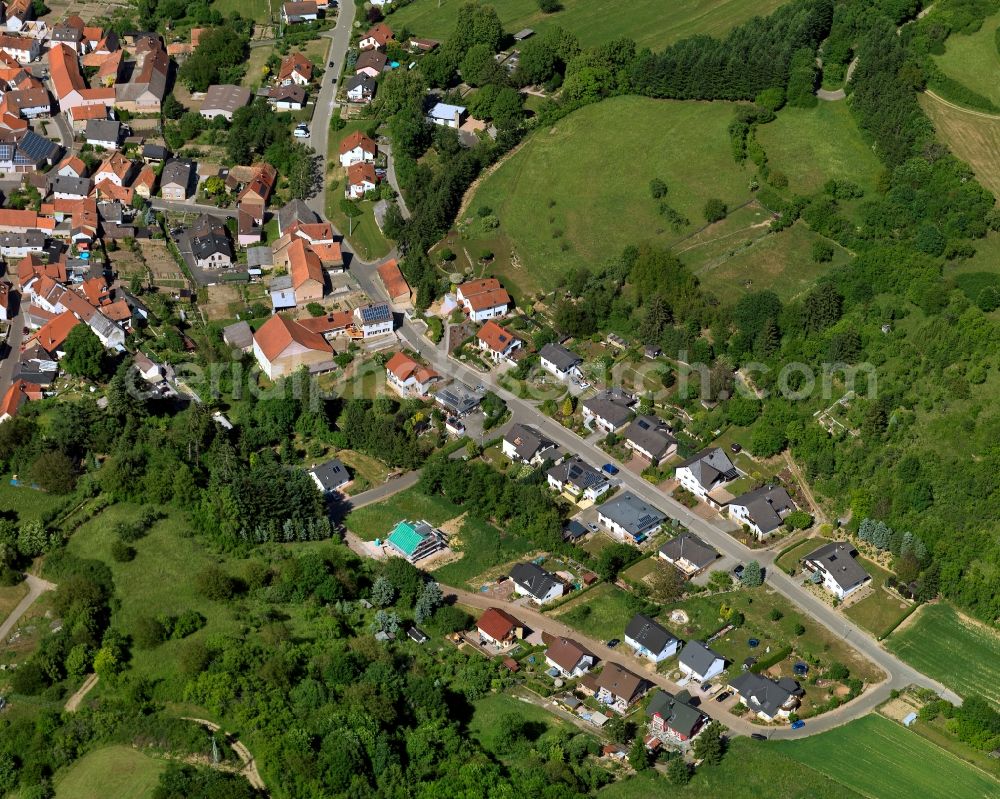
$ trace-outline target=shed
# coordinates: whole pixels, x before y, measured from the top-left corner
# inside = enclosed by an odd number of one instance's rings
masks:
[[[916,712],[911,712],[905,716],[902,720],[904,726],[908,727],[914,724],[918,717]]]

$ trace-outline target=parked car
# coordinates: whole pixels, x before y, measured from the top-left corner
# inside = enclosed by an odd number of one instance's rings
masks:
[[[754,740],[762,741],[766,741],[767,739],[765,735],[758,733],[752,733],[750,737]]]
[[[296,138],[310,138],[310,132],[307,126],[303,125],[299,125],[294,129],[293,134]]]
[[[700,689],[702,692],[707,693],[711,692],[714,686],[710,682],[706,682],[700,685]]]
[[[607,463],[602,466],[602,470],[610,475],[614,475],[618,474],[620,470],[614,465],[610,463]]]
[[[610,648],[616,648],[620,643],[620,639],[614,638],[607,641],[606,646]]]
[[[805,725],[805,721],[800,719],[795,721],[791,724],[791,728],[795,730],[802,729]]]
[[[718,695],[715,699],[715,701],[720,703],[723,702],[732,696],[732,693],[729,691],[724,691]]]
[[[331,69],[335,67],[335,63],[334,61],[330,61],[328,65],[328,68],[332,68]]]
[[[591,522],[587,524],[588,529],[592,531],[592,532],[596,532],[598,529],[598,527],[596,523]]]
[[[743,564],[738,564],[731,572],[738,578],[740,578],[745,568]]]
[[[733,442],[730,446],[731,451],[735,454],[739,454],[742,450],[742,446],[738,443]]]

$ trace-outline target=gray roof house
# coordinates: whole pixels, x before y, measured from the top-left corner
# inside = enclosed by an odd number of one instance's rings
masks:
[[[559,344],[549,343],[543,346],[539,352],[541,367],[561,379],[571,376],[581,377],[580,366],[584,360],[575,353]]]
[[[86,177],[80,178],[58,174],[53,171],[49,173],[48,181],[49,191],[56,199],[80,199],[88,197],[92,188],[92,180]]]
[[[346,466],[337,457],[318,465],[309,470],[309,475],[317,486],[324,494],[328,494],[351,482],[352,478]]]
[[[368,102],[374,97],[377,87],[377,83],[375,79],[365,74],[359,74],[350,77],[343,83],[349,100],[356,102]]]
[[[664,513],[629,491],[625,491],[600,506],[598,510],[598,521],[606,527],[613,536],[626,543],[638,544],[659,530],[666,517]]]
[[[588,425],[592,422],[598,427],[608,433],[620,431],[633,417],[632,407],[635,403],[635,399],[621,391],[604,391],[583,402],[582,409],[584,422]]]
[[[729,682],[729,686],[739,697],[741,702],[763,719],[769,721],[779,718],[786,718],[799,703],[798,697],[802,694],[799,684],[789,678],[785,678],[775,681],[746,670]]]
[[[160,184],[161,195],[166,199],[185,200],[188,195],[192,177],[195,172],[195,166],[192,161],[185,159],[172,159],[165,164],[162,170]]]
[[[567,492],[575,496],[593,500],[605,493],[610,487],[610,483],[606,476],[586,463],[578,457],[567,458],[545,472],[550,487],[561,492]]]
[[[230,346],[245,351],[249,351],[253,345],[253,332],[247,321],[240,321],[224,327],[222,333],[223,341]]]
[[[521,424],[513,424],[503,439],[502,450],[509,459],[519,461],[523,463],[540,463],[545,452],[555,449],[555,443],[545,438],[535,427]]]
[[[779,528],[787,515],[796,510],[796,506],[783,486],[766,485],[742,495],[731,501],[727,506],[727,511],[730,516],[751,529],[759,539],[763,539]]]
[[[872,578],[855,559],[856,551],[848,542],[831,542],[820,547],[802,559],[803,567],[821,577],[824,587],[841,600],[860,588]]]
[[[287,229],[297,222],[303,224],[312,224],[320,222],[319,216],[301,199],[293,199],[280,208],[277,214],[279,235],[284,233]]]
[[[85,137],[88,144],[110,150],[116,149],[121,139],[122,127],[120,122],[106,119],[92,119],[87,122],[85,133]]]
[[[636,614],[628,623],[625,628],[625,642],[635,650],[638,656],[644,657],[657,663],[676,654],[681,642],[665,628],[653,619],[641,614]]]
[[[701,642],[692,640],[687,642],[680,654],[678,664],[681,671],[690,678],[700,682],[711,678],[721,673],[725,667],[725,659]]]
[[[554,575],[532,562],[515,564],[509,572],[517,594],[531,597],[535,601],[540,604],[544,604],[562,596],[564,588],[562,581]]]
[[[684,741],[692,739],[710,719],[706,714],[688,703],[689,696],[683,691],[675,697],[668,693],[658,689],[647,705],[646,713],[649,720],[647,734],[663,740],[663,736]]]
[[[677,446],[677,440],[671,434],[669,426],[664,421],[653,415],[643,415],[634,419],[624,433],[626,446],[655,465],[676,452]]]
[[[720,502],[709,496],[714,491],[739,477],[740,473],[721,448],[715,447],[700,452],[684,461],[675,468],[675,475],[682,487],[701,499],[719,508],[725,502]]]
[[[234,256],[232,246],[224,224],[220,219],[207,214],[202,214],[195,222],[190,231],[190,245],[197,264],[201,267],[212,267],[227,266],[231,264]]]
[[[235,111],[249,104],[251,97],[251,89],[236,85],[226,84],[209,86],[200,110],[201,115],[208,119],[213,119],[218,116],[223,116],[231,122]]]
[[[710,566],[718,556],[716,550],[695,535],[689,532],[685,532],[663,545],[659,550],[659,557],[674,565],[686,578],[692,577]]]

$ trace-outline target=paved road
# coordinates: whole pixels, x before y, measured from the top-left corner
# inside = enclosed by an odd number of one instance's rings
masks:
[[[4,396],[12,383],[14,378],[14,372],[20,356],[20,351],[23,338],[24,318],[22,304],[18,301],[18,314],[9,322],[10,330],[7,341],[4,345],[0,345],[0,353],[2,357],[0,361],[0,397]]]
[[[331,40],[327,59],[323,66],[324,70],[323,83],[317,96],[312,122],[310,144],[320,158],[320,190],[306,201],[309,207],[325,218],[325,209],[327,174],[327,156],[329,132],[329,122],[338,103],[336,99],[337,89],[337,80],[342,70],[349,45],[356,9],[355,3],[349,0],[339,4],[337,22],[335,28],[322,34]],[[328,66],[331,61],[335,64],[332,69]]]
[[[404,197],[397,179],[394,160],[392,157],[391,146],[389,143],[381,147],[382,151],[386,153],[387,157],[387,172],[386,176],[388,181],[395,191],[397,195],[396,201],[400,209],[402,217],[409,220],[410,214],[409,210],[406,205]]]
[[[404,474],[397,478],[353,496],[346,497],[340,505],[348,511],[374,504],[414,486],[419,480],[421,473],[419,469]]]
[[[836,101],[843,100],[846,96],[845,88],[840,88],[836,90],[826,90],[821,88],[816,91],[816,95],[818,99],[826,101]],[[855,57],[848,66],[844,83],[846,84],[850,81],[858,62],[857,56]]]
[[[156,210],[171,211],[177,213],[205,213],[224,218],[234,218],[238,216],[238,211],[235,207],[227,208],[220,208],[214,205],[197,203],[192,200],[180,201],[154,197],[150,201],[152,207]]]
[[[27,611],[37,598],[47,591],[54,590],[56,585],[33,575],[29,574],[25,577],[29,587],[29,592],[14,609],[0,626],[0,641],[4,641],[20,619]]]

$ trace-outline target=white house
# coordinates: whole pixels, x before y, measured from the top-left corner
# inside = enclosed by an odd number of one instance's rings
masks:
[[[384,303],[373,303],[354,309],[355,324],[360,332],[363,339],[371,338],[392,333],[394,326],[394,319],[392,311],[389,305]]]
[[[541,367],[563,381],[572,378],[581,379],[583,374],[580,368],[584,360],[567,348],[555,343],[548,343],[543,346],[539,352]]]
[[[677,441],[672,435],[669,427],[664,421],[653,415],[644,415],[638,417],[631,422],[624,434],[626,447],[647,460],[653,465],[658,465],[665,459],[676,453],[677,449]]]
[[[682,673],[690,679],[699,682],[704,682],[721,673],[725,667],[725,659],[699,641],[692,640],[687,642],[679,656],[678,665]]]
[[[458,129],[461,125],[467,109],[465,107],[438,102],[433,106],[428,115],[427,120],[433,124]]]
[[[396,352],[386,364],[387,379],[391,387],[404,397],[427,395],[432,385],[440,381],[441,377],[437,372],[419,363],[409,356],[402,352]]]
[[[634,415],[631,409],[636,402],[635,398],[621,390],[610,390],[601,392],[583,402],[582,407],[582,414],[585,425],[589,427],[596,427],[607,433],[617,432],[630,422]]]
[[[712,492],[722,489],[728,483],[740,477],[740,473],[721,448],[716,447],[704,450],[679,464],[675,470],[675,476],[681,486],[699,499],[717,508],[721,507],[723,503],[711,496]]]
[[[368,162],[357,162],[347,168],[347,186],[344,194],[350,199],[361,199],[369,192],[377,188],[378,182],[373,163]]]
[[[629,491],[625,491],[598,507],[598,521],[613,537],[622,542],[637,545],[657,532],[666,518],[665,514]]]
[[[636,614],[625,627],[625,643],[634,649],[637,656],[645,658],[658,663],[676,654],[680,645],[680,641],[656,621],[642,614]]]
[[[578,457],[573,457],[564,460],[547,471],[546,476],[550,487],[562,493],[566,493],[578,499],[583,499],[593,501],[608,491],[612,485],[605,475],[587,464]]]
[[[728,515],[751,530],[759,540],[766,538],[782,525],[785,518],[797,508],[785,489],[780,486],[766,485],[738,497],[726,506]]]
[[[377,83],[375,79],[366,74],[360,74],[349,77],[344,83],[347,99],[352,102],[359,103],[369,103],[374,97],[377,87]]]
[[[355,131],[346,137],[339,145],[339,159],[342,167],[346,168],[361,162],[374,162],[378,152],[377,143],[361,131]]]
[[[564,592],[564,585],[559,578],[532,562],[515,564],[510,571],[510,577],[514,584],[514,590],[517,595],[529,597],[540,606],[546,604],[562,596]]]
[[[490,320],[481,327],[477,335],[480,350],[489,354],[492,360],[497,363],[514,360],[514,353],[522,347],[522,341],[505,328]]]
[[[562,637],[553,637],[543,632],[543,640],[549,645],[545,653],[546,662],[550,668],[556,668],[564,678],[570,679],[583,676],[594,664],[596,660],[595,655],[573,639]]]
[[[553,451],[556,447],[555,443],[544,437],[536,427],[518,423],[513,425],[505,435],[502,442],[502,450],[505,456],[512,461],[528,464],[537,465],[543,462],[546,453]]]
[[[458,287],[456,295],[471,320],[475,322],[484,322],[490,319],[499,318],[507,314],[511,305],[511,297],[496,278],[489,278],[465,282]]]
[[[855,559],[856,551],[848,542],[831,542],[820,547],[802,559],[803,566],[811,572],[821,576],[823,587],[841,601],[862,587],[871,577]]]
[[[784,677],[776,681],[751,672],[747,671],[730,681],[729,686],[743,704],[756,714],[760,719],[770,722],[780,719],[787,719],[792,711],[799,705],[799,696],[803,695],[800,686],[792,679]]]

